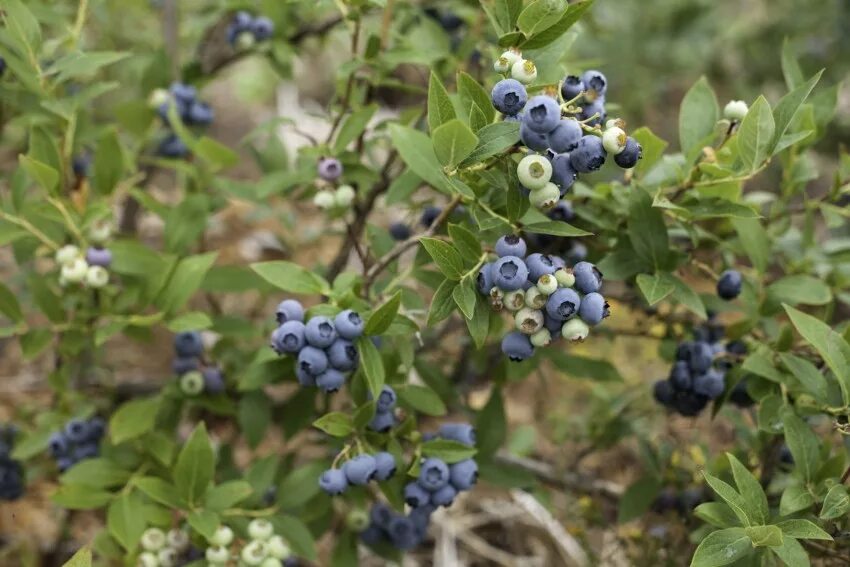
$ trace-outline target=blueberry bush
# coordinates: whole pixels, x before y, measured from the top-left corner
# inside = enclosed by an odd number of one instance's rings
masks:
[[[689,87],[678,109],[678,135],[669,141],[625,115],[633,89],[598,60],[578,65],[566,58],[595,0],[488,0],[446,3],[361,0],[330,2],[219,1],[210,3],[0,0],[0,126],[4,150],[0,189],[0,240],[4,269],[0,292],[0,327],[7,354],[37,368],[50,392],[11,405],[0,429],[0,520],[8,521],[30,487],[48,485],[50,505],[63,512],[61,535],[50,550],[0,533],[0,563],[25,565],[356,565],[372,556],[394,562],[430,546],[432,524],[475,491],[526,490],[563,521],[559,492],[580,494],[587,525],[644,523],[650,536],[621,544],[636,565],[846,565],[850,526],[850,326],[850,261],[847,231],[850,157],[828,141],[838,91],[786,47],[780,56],[786,89],[749,100],[720,101],[706,77]],[[230,88],[267,90],[294,81],[300,54],[337,41],[332,97],[294,119],[273,116],[234,141]],[[560,453],[576,450],[569,462],[541,463],[522,448],[510,414],[517,392],[545,389],[550,375],[568,378],[586,403],[577,415],[540,415]],[[284,245],[264,246],[249,263],[226,253],[228,216],[281,236]],[[168,344],[164,376],[117,380],[118,350],[151,359],[162,336]],[[609,347],[639,337],[659,364],[635,370],[641,380],[627,386]],[[579,543],[568,564],[614,564],[587,538],[563,535]],[[579,470],[595,452],[617,464],[619,485]],[[701,442],[657,434],[698,423]],[[240,64],[260,68],[255,85],[231,80]],[[678,540],[667,531],[665,519],[687,531]],[[732,432],[720,443],[708,434],[716,426]],[[823,155],[837,164],[823,183]],[[98,529],[78,535],[84,518]]]

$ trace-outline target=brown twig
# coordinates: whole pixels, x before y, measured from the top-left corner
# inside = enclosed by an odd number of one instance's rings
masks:
[[[625,490],[622,486],[612,482],[597,478],[586,476],[576,472],[568,471],[561,473],[557,472],[553,466],[548,463],[514,455],[501,450],[494,457],[496,462],[521,469],[532,474],[544,483],[561,488],[565,488],[584,493],[598,494],[613,502],[618,502]]]

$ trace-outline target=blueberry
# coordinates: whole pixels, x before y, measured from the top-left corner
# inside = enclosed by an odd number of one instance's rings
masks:
[[[174,82],[170,87],[170,92],[178,102],[191,102],[195,100],[197,96],[197,91],[195,87],[178,82]]]
[[[524,119],[524,115],[522,115],[520,129],[520,140],[523,145],[535,151],[542,152],[549,148],[549,142],[548,133],[541,133],[534,130],[530,127]]]
[[[580,308],[581,300],[578,294],[572,288],[559,288],[556,292],[551,295],[547,301],[546,308],[546,312],[550,317],[564,322],[577,314]]]
[[[329,157],[320,159],[317,165],[317,174],[323,179],[327,181],[334,181],[342,175],[343,169],[341,162],[338,159]]]
[[[13,501],[18,499],[24,494],[24,478],[22,465],[19,461],[13,460],[5,456],[0,456],[0,501]]]
[[[58,458],[57,458],[56,462],[59,472],[63,473],[72,467],[77,462],[74,458],[70,456],[63,456]]]
[[[322,316],[317,316],[311,318],[306,324],[304,332],[304,336],[308,344],[317,348],[323,349],[329,347],[338,337],[337,331],[333,323],[328,317]]]
[[[679,361],[688,361],[690,358],[691,352],[693,348],[693,343],[689,341],[684,341],[678,345],[675,355],[675,359]]]
[[[598,325],[602,320],[610,315],[609,305],[602,295],[595,292],[586,294],[582,299],[579,311],[579,316],[582,320],[590,325]]]
[[[82,154],[72,158],[72,171],[76,177],[80,178],[88,176],[88,172],[92,158],[87,154]]]
[[[588,135],[581,138],[576,149],[570,153],[570,161],[574,169],[580,173],[588,173],[600,169],[604,163],[606,158],[606,153],[602,145],[601,138],[592,135]]]
[[[324,351],[313,346],[307,345],[302,348],[299,353],[297,363],[302,370],[314,376],[318,376],[326,370],[328,366],[328,359]]]
[[[337,332],[342,338],[353,341],[362,335],[364,327],[364,322],[358,313],[349,309],[338,314],[334,320]]]
[[[411,482],[404,486],[404,502],[413,508],[423,506],[429,503],[431,497],[430,493],[417,482]]]
[[[423,227],[428,228],[435,222],[442,212],[442,208],[435,206],[427,206],[423,211],[420,218],[420,223]]]
[[[550,333],[552,340],[560,336],[561,332],[564,322],[554,318],[548,315],[548,313],[544,312],[544,326]]]
[[[538,95],[528,100],[523,117],[523,123],[527,124],[530,129],[539,133],[549,133],[557,126],[561,118],[560,106],[556,100],[548,96],[542,95]]]
[[[72,454],[75,461],[78,462],[83,460],[97,457],[99,454],[99,448],[97,443],[85,442],[74,447]]]
[[[419,544],[420,540],[417,533],[416,527],[410,519],[406,517],[394,517],[387,529],[387,534],[392,544],[399,549],[404,550],[409,550]]]
[[[74,443],[80,443],[86,440],[89,434],[89,425],[85,420],[79,419],[73,419],[68,421],[64,429],[65,435],[69,442]]]
[[[622,168],[627,169],[635,167],[640,159],[642,159],[642,147],[633,137],[627,137],[625,148],[618,154],[614,156],[615,163]]]
[[[518,257],[514,256],[505,256],[496,261],[493,268],[494,282],[497,287],[505,291],[511,291],[521,289],[524,283],[528,281],[529,271],[524,261]]]
[[[687,514],[691,512],[700,504],[706,501],[705,494],[702,488],[694,487],[683,490],[679,497],[680,511]]]
[[[325,392],[329,393],[338,391],[344,384],[346,379],[345,375],[341,372],[333,368],[329,368],[317,376],[315,380],[317,386]]]
[[[359,533],[359,537],[362,542],[368,546],[372,546],[373,547],[379,544],[384,538],[384,530],[380,527],[374,524],[370,524],[367,528]]]
[[[602,73],[596,70],[591,70],[584,73],[582,77],[582,81],[588,91],[592,91],[597,96],[604,96],[607,91],[607,79]]]
[[[573,272],[576,279],[575,287],[580,293],[587,294],[598,291],[601,286],[603,278],[603,274],[592,264],[588,262],[579,262],[573,268]]]
[[[280,355],[287,353],[291,354],[298,353],[306,344],[306,334],[305,325],[299,321],[295,320],[291,320],[284,323],[273,332],[271,339],[271,347]]]
[[[225,383],[222,371],[219,367],[206,367],[202,372],[204,383],[204,391],[209,394],[219,394],[225,391]]]
[[[214,114],[212,108],[206,103],[195,101],[189,107],[185,118],[185,122],[190,125],[206,126],[212,123],[214,118]]]
[[[504,354],[508,356],[511,361],[518,362],[522,361],[532,356],[534,352],[534,348],[530,341],[529,337],[519,332],[515,331],[504,336],[501,343],[501,349]]]
[[[578,118],[587,124],[587,125],[592,126],[602,125],[607,119],[607,113],[605,107],[605,97],[599,97],[591,102],[589,101],[584,104]]]
[[[552,169],[552,175],[551,180],[560,190],[561,197],[573,186],[578,176],[577,172],[573,166],[571,160],[570,155],[566,153],[555,154],[551,159]]]
[[[274,30],[274,24],[268,17],[258,17],[251,22],[250,29],[257,41],[264,41],[269,39],[272,37]]]
[[[91,266],[99,266],[107,268],[112,264],[112,254],[108,249],[89,247],[86,252],[86,262]]]
[[[467,423],[445,423],[440,426],[439,431],[439,436],[445,439],[452,440],[461,443],[470,447],[474,446],[476,442],[476,437],[474,427]]]
[[[520,237],[516,235],[504,235],[498,239],[495,245],[495,252],[499,257],[510,256],[515,256],[521,258],[525,257],[527,250],[526,242]]]
[[[358,364],[358,353],[357,349],[353,343],[344,339],[337,339],[327,350],[328,359],[331,366],[336,369],[345,372],[355,370]]]
[[[184,357],[199,357],[203,351],[203,343],[200,333],[196,331],[178,333],[174,338],[174,348],[177,356]]]
[[[381,433],[387,433],[395,424],[395,418],[392,411],[384,411],[386,412],[377,411],[368,425],[369,429]]]
[[[692,379],[690,370],[688,366],[687,362],[679,360],[672,367],[669,380],[672,386],[678,390],[688,390],[692,388]]]
[[[189,149],[183,141],[175,134],[170,134],[161,141],[157,149],[157,155],[167,158],[176,159],[183,158],[189,154]]]
[[[560,119],[558,124],[548,135],[550,149],[557,153],[562,153],[569,152],[577,148],[579,142],[583,135],[583,131],[578,121],[571,118]]]
[[[514,115],[503,115],[503,121],[506,122],[521,122],[522,118],[522,113]]]
[[[311,374],[296,364],[295,369],[296,378],[301,386],[307,387],[311,387],[316,386],[316,378]]]
[[[675,392],[671,383],[667,380],[659,380],[655,382],[653,391],[654,397],[659,403],[665,406],[671,406],[674,400]]]
[[[729,401],[735,405],[742,408],[750,407],[755,404],[755,400],[750,396],[746,385],[748,380],[744,379],[736,384],[732,389],[729,395]]]
[[[714,400],[723,394],[725,387],[724,375],[717,369],[711,368],[704,374],[696,376],[693,381],[693,391]]]
[[[99,441],[105,433],[106,427],[106,423],[102,418],[95,416],[89,420],[89,435],[86,440],[89,441]]]
[[[430,501],[432,505],[437,506],[449,507],[453,502],[458,492],[451,484],[447,484],[433,493]]]
[[[413,521],[421,538],[425,537],[430,520],[433,513],[437,508],[429,503],[414,508],[410,513],[408,517]]]
[[[793,455],[790,450],[790,449],[787,445],[783,445],[780,450],[780,462],[785,465],[794,465],[794,459]]]
[[[428,458],[421,466],[417,483],[429,492],[435,492],[448,484],[449,480],[449,472],[448,465],[442,460],[435,458]]]
[[[494,263],[490,262],[483,265],[478,274],[476,280],[477,290],[484,295],[488,295],[490,291],[494,286],[494,278],[493,274],[494,268]]]
[[[338,495],[343,493],[348,487],[348,482],[346,474],[341,469],[329,469],[322,474],[319,479],[319,485],[322,490],[331,495]]]
[[[375,459],[372,455],[366,454],[361,454],[351,459],[344,464],[342,469],[349,484],[361,486],[366,484],[373,479],[376,473],[376,468],[377,464]]]
[[[725,300],[730,300],[734,299],[740,295],[742,288],[742,277],[739,271],[733,270],[726,270],[721,275],[717,283],[717,293],[719,297]]]
[[[574,220],[576,216],[570,201],[562,200],[548,213],[548,217],[553,220],[566,222],[570,222]],[[560,259],[562,263],[564,259]]]
[[[276,311],[276,321],[281,325],[288,321],[296,321],[303,322],[304,318],[304,309],[300,302],[292,299],[287,299],[278,304]]]
[[[698,415],[706,406],[709,400],[707,397],[692,391],[680,391],[675,393],[672,407],[680,414],[687,417],[692,417]]]
[[[537,282],[543,275],[547,274],[549,275],[554,274],[557,269],[551,256],[539,253],[530,254],[526,259],[526,263],[528,270],[528,279],[532,282]]]
[[[370,510],[369,517],[371,524],[379,528],[384,529],[388,526],[393,517],[395,517],[395,512],[387,505],[381,502],[376,502]]]
[[[491,100],[493,105],[498,111],[508,115],[514,115],[522,111],[528,99],[526,90],[523,84],[514,79],[503,79],[494,86],[491,92]]]
[[[376,471],[375,478],[379,481],[385,481],[394,476],[397,467],[395,459],[391,453],[387,452],[379,452],[374,455],[376,463]]]
[[[569,101],[578,97],[585,89],[585,85],[580,77],[573,75],[567,75],[561,85],[561,95],[564,101]]]
[[[477,482],[478,474],[478,468],[476,462],[472,459],[467,459],[450,465],[450,483],[459,491],[463,491],[471,489]]]
[[[699,374],[706,372],[712,365],[713,359],[713,353],[709,344],[705,342],[695,342],[692,346],[688,362],[690,368],[692,373]]]
[[[412,235],[410,227],[403,223],[399,222],[393,222],[389,228],[389,232],[392,238],[397,241],[403,241],[408,239]]]

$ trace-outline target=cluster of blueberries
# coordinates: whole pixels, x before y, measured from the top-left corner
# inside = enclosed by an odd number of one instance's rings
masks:
[[[184,125],[204,127],[208,126],[213,122],[214,114],[211,107],[198,99],[197,89],[193,86],[178,82],[174,82],[167,91],[162,90],[155,93],[152,100],[162,121],[170,129],[171,125],[168,114],[170,105],[174,104],[181,121]],[[157,154],[162,157],[176,159],[184,158],[188,155],[190,150],[177,134],[170,130],[168,134],[160,143],[157,149]]]
[[[49,452],[54,459],[60,472],[64,472],[82,460],[98,457],[100,453],[99,443],[105,432],[105,421],[97,416],[87,420],[81,419],[72,419],[67,422],[63,429],[52,434],[49,439],[48,444]]]
[[[684,416],[692,417],[697,415],[707,406],[709,402],[722,396],[726,388],[726,374],[732,367],[732,361],[746,354],[748,349],[742,341],[736,340],[723,344],[724,328],[720,325],[709,320],[709,324],[695,330],[693,341],[686,341],[678,345],[674,364],[667,379],[657,381],[654,386],[654,397],[662,405]],[[752,406],[753,401],[747,393],[745,380],[740,380],[730,393],[729,400],[740,407]]]
[[[279,326],[271,335],[271,347],[280,355],[296,355],[295,373],[301,386],[317,386],[326,392],[334,392],[340,389],[345,382],[347,374],[357,370],[359,363],[358,351],[354,342],[363,334],[364,322],[358,313],[350,309],[342,311],[333,319],[323,316],[314,316],[304,323],[304,308],[298,301],[289,299],[281,302],[276,309],[276,319]]]
[[[427,458],[421,464],[418,478],[404,486],[404,501],[411,509],[407,515],[397,513],[383,503],[375,503],[370,512],[370,524],[361,534],[361,539],[366,543],[373,546],[383,542],[387,542],[400,550],[407,550],[417,546],[426,538],[428,524],[432,513],[440,506],[447,507],[451,505],[459,492],[470,490],[477,483],[478,469],[476,462],[470,458],[450,465],[441,459]],[[438,433],[429,437],[453,440],[471,447],[475,445],[475,432],[471,425],[464,423],[448,423],[441,426]]]
[[[517,80],[508,78],[499,81],[491,91],[492,105],[505,115],[505,119],[519,121],[521,142],[529,149],[541,154],[527,154],[517,165],[518,179],[535,207],[546,210],[552,208],[574,184],[579,173],[590,173],[601,168],[609,154],[613,155],[615,163],[625,169],[634,168],[642,155],[642,147],[635,139],[626,135],[621,121],[613,120],[607,121],[604,107],[607,79],[598,71],[587,71],[583,77],[567,76],[562,83],[561,96],[569,103],[583,99],[585,104],[577,117],[563,117],[561,103],[553,97],[543,94],[529,98],[525,86]],[[586,134],[583,124],[604,127],[603,131],[595,130]]]
[[[196,559],[200,559],[197,549],[192,546],[188,534],[182,529],[172,529],[166,532],[158,528],[149,528],[143,532],[140,541],[141,552],[138,557],[137,562],[138,567],[176,567]]]
[[[251,521],[248,525],[248,535],[250,540],[237,552],[231,548],[234,541],[234,531],[226,525],[219,526],[209,540],[204,556],[206,560],[211,567],[230,565],[233,559],[238,558],[238,565],[269,567],[282,567],[290,564],[295,559],[285,539],[281,536],[274,533],[274,526],[267,520],[258,518]]]
[[[231,46],[248,48],[255,42],[260,42],[269,40],[272,36],[274,32],[274,24],[271,19],[263,16],[254,17],[249,13],[245,11],[239,11],[234,15],[232,20],[227,29],[227,41]]]
[[[533,355],[535,347],[544,347],[560,335],[570,341],[583,341],[588,335],[591,328],[610,315],[609,305],[600,292],[603,275],[592,263],[582,261],[569,268],[561,257],[538,253],[527,255],[527,243],[517,235],[504,235],[496,242],[495,251],[500,259],[483,265],[477,277],[477,289],[482,295],[489,296],[491,305],[496,310],[506,309],[513,313],[516,330],[509,333],[502,339],[502,351],[513,361],[522,361]]]
[[[223,372],[219,366],[211,364],[205,364],[203,358],[204,347],[201,334],[196,331],[187,331],[176,334],[173,341],[175,356],[172,362],[172,369],[179,378],[179,384],[182,392],[189,396],[196,396],[205,393],[212,395],[224,392],[226,386]]]
[[[16,500],[24,494],[25,482],[23,468],[20,462],[11,458],[11,453],[17,433],[17,428],[12,425],[0,425],[0,501],[11,501]]]
[[[91,244],[84,252],[80,247],[72,244],[65,245],[56,251],[54,258],[60,268],[59,279],[60,285],[64,287],[70,285],[82,285],[91,289],[101,289],[109,283],[110,276],[108,270],[112,263],[113,257],[111,251],[105,246],[112,234],[112,225],[107,222],[99,222],[92,225],[88,231],[88,238]]]

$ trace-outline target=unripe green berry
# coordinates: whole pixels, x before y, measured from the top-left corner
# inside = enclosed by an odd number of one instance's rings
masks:
[[[111,221],[101,221],[97,222],[90,227],[88,232],[90,241],[95,244],[103,244],[107,242],[112,235],[113,228]]]
[[[532,335],[539,331],[543,326],[544,318],[542,311],[529,308],[526,307],[518,311],[515,316],[515,327],[522,333],[528,335]]]
[[[542,309],[546,304],[548,296],[541,291],[537,286],[531,286],[525,293],[525,301],[526,305],[534,309]]]
[[[62,247],[55,254],[55,259],[57,263],[63,266],[68,265],[73,263],[81,257],[81,251],[77,246],[68,244]]]
[[[505,293],[503,300],[502,301],[504,307],[511,311],[516,311],[525,306],[525,292],[522,290],[515,290]]]
[[[85,260],[81,258],[77,258],[70,263],[63,265],[61,272],[61,277],[69,283],[80,283],[85,279],[89,267]]]
[[[511,65],[511,74],[512,78],[524,84],[531,84],[537,77],[537,69],[533,62],[529,60],[520,59]]]
[[[533,154],[528,154],[519,163],[517,167],[517,175],[520,183],[531,191],[545,187],[550,182],[552,174],[552,167],[550,162],[542,156]]]
[[[253,34],[249,32],[242,32],[237,36],[236,41],[236,46],[237,50],[242,51],[246,51],[250,49],[254,46],[256,42]]]
[[[85,276],[85,285],[93,289],[99,289],[105,287],[109,281],[109,273],[103,266],[89,266]]]
[[[147,551],[157,551],[163,548],[166,544],[166,535],[161,529],[153,527],[148,529],[142,534],[140,542],[143,549]]]
[[[229,549],[225,546],[217,545],[206,549],[205,553],[205,557],[208,562],[214,565],[223,565],[230,560],[231,556]]]
[[[350,206],[355,197],[355,191],[351,185],[342,185],[336,190],[335,197],[335,205],[340,208],[345,208]]]
[[[530,341],[533,346],[537,348],[547,346],[551,341],[551,334],[549,330],[544,327],[530,337]]]
[[[537,208],[543,210],[547,210],[552,208],[557,204],[560,199],[560,190],[554,183],[548,182],[544,187],[537,189],[531,191],[529,197],[531,204]]]
[[[728,102],[724,109],[724,117],[733,121],[741,121],[748,114],[748,106],[744,101],[738,100]]]
[[[242,549],[240,556],[241,560],[248,565],[255,566],[261,565],[268,555],[265,543],[260,541],[256,540],[252,541]]]
[[[204,380],[202,374],[198,371],[191,371],[180,377],[180,388],[183,393],[189,396],[197,396],[204,390]]]
[[[550,295],[556,291],[558,287],[558,282],[554,275],[548,274],[543,274],[538,280],[536,286],[539,291],[546,296]]]
[[[234,534],[231,528],[225,525],[221,525],[216,530],[213,535],[209,540],[209,543],[214,546],[229,546],[232,542],[234,538]]]
[[[283,565],[280,559],[273,557],[268,557],[261,563],[260,567],[282,567]]]
[[[274,535],[267,543],[267,549],[270,557],[284,560],[290,557],[292,553],[290,548],[282,537],[278,535]]]
[[[554,274],[556,280],[561,287],[572,287],[575,283],[575,277],[571,269],[559,268]]]
[[[274,526],[267,520],[258,518],[251,521],[248,526],[248,534],[253,539],[263,541],[268,540],[274,533]]]
[[[157,556],[159,563],[160,567],[175,567],[178,563],[178,552],[174,549],[170,547],[166,547],[158,552]]]
[[[160,567],[159,561],[154,553],[147,551],[140,554],[138,558],[137,563],[138,567]]]
[[[332,208],[336,204],[335,196],[333,192],[329,190],[321,190],[316,193],[313,199],[314,205],[321,209],[326,210]]]
[[[590,329],[588,325],[578,318],[574,318],[567,321],[562,327],[562,336],[567,340],[573,342],[581,342],[588,336]]]
[[[357,533],[361,532],[367,528],[369,524],[369,515],[364,509],[353,509],[346,515],[346,524],[349,529]]]
[[[180,552],[184,551],[188,548],[190,543],[188,535],[182,529],[170,529],[166,536],[167,545],[175,549]]]
[[[491,299],[496,299],[500,300],[500,301],[504,299],[504,291],[499,288],[494,286],[490,291],[489,295],[490,295]]]
[[[602,137],[603,147],[609,154],[616,155],[622,153],[626,146],[627,136],[624,130],[618,127],[613,127],[605,130]]]
[[[159,88],[153,90],[150,95],[148,101],[149,106],[154,109],[157,109],[164,104],[168,103],[170,100],[170,95],[166,89]]]

